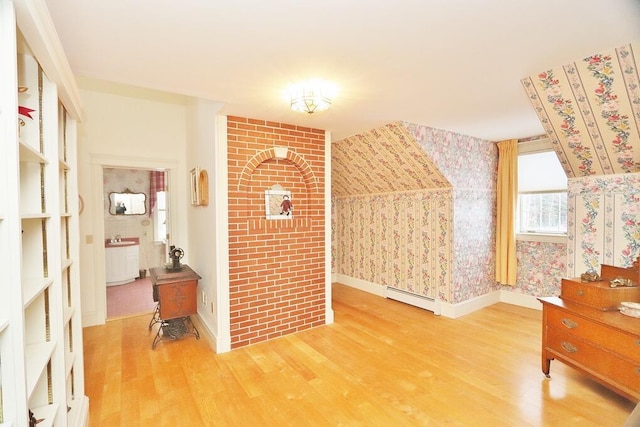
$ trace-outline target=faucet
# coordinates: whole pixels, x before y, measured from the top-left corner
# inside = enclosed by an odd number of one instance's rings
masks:
[[[117,242],[121,242],[121,235],[116,235],[114,239],[116,243]]]

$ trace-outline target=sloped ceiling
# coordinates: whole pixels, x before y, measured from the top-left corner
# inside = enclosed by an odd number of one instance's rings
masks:
[[[393,123],[353,136],[332,144],[332,195],[336,197],[370,194],[379,194],[451,187],[448,181],[432,163],[414,139],[400,123]]]
[[[630,44],[592,55],[564,66],[545,70],[521,81],[547,134],[551,139],[560,160],[569,178],[575,177],[640,172],[640,78],[637,67],[640,44]]]

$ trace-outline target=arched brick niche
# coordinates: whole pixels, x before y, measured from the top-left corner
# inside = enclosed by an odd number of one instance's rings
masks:
[[[229,116],[227,120],[229,197],[228,205],[229,219],[229,265],[231,344],[232,349],[325,324],[325,254],[327,249],[324,244],[325,212],[324,203],[325,131],[266,121]],[[264,191],[271,188],[275,183],[292,192],[293,218],[284,220],[266,220]]]
[[[238,194],[245,194],[246,200],[245,204],[247,221],[249,222],[249,229],[257,231],[293,230],[301,228],[307,229],[311,220],[309,213],[310,202],[318,195],[318,188],[315,176],[311,167],[304,158],[293,150],[286,147],[273,147],[256,154],[248,161],[240,175],[238,186]],[[264,192],[275,184],[280,185],[283,189],[291,191],[293,206],[291,219],[278,220],[266,219],[265,200]]]

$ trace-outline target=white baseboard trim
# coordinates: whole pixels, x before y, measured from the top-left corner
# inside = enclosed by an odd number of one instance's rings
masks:
[[[384,297],[385,295],[386,286],[377,284],[360,279],[354,278],[347,276],[339,274],[332,274],[332,282],[338,282],[345,285],[379,296]]]
[[[228,349],[218,344],[218,339],[213,332],[211,327],[206,321],[204,317],[198,313],[192,316],[192,320],[197,323],[198,331],[202,337],[206,339],[210,346],[216,354],[225,352],[230,351],[230,344]]]
[[[527,308],[542,310],[541,304],[537,299],[537,297],[504,290],[497,290],[486,294],[460,303],[454,304],[437,301],[437,307],[415,300],[418,296],[411,298],[404,298],[401,296],[393,299],[397,300],[422,308],[429,310],[446,317],[454,319],[500,302],[502,302]],[[387,287],[385,286],[339,274],[332,274],[332,282],[337,282],[369,293],[383,297],[387,297],[386,291]]]
[[[538,301],[537,297],[516,292],[501,290],[500,293],[500,302],[506,303],[519,306],[538,310],[542,310],[542,304]]]
[[[386,286],[385,291],[385,298],[396,300],[416,307],[431,311],[436,315],[441,315],[441,306],[440,301],[432,298],[429,298],[409,292]]]
[[[92,311],[90,312],[83,312],[82,315],[82,325],[83,329],[85,327],[101,325],[105,324],[105,319],[99,320],[96,311]]]
[[[500,291],[495,291],[460,303],[452,304],[443,302],[441,305],[442,315],[451,318],[457,318],[497,303],[500,302]]]

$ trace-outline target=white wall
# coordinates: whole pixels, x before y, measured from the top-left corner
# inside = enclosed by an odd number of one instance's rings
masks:
[[[217,114],[222,105],[199,100],[191,103],[187,108],[187,165],[190,170],[196,167],[206,171],[209,178],[209,204],[205,206],[190,207],[187,215],[189,226],[189,243],[190,265],[201,277],[198,287],[198,313],[202,321],[213,336],[216,353],[230,351],[229,283],[228,250],[228,213],[227,204],[228,194],[226,117]]]
[[[78,162],[79,193],[84,202],[84,210],[80,217],[80,240],[83,325],[88,326],[104,323],[106,316],[106,296],[104,272],[104,230],[102,166],[121,166],[137,168],[169,168],[170,202],[172,243],[185,249],[189,246],[187,228],[187,211],[189,203],[188,169],[186,165],[186,108],[187,98],[179,96],[104,82],[80,79],[79,83],[84,106],[84,117],[78,128],[79,151]],[[189,254],[186,250],[185,262],[189,263]]]

